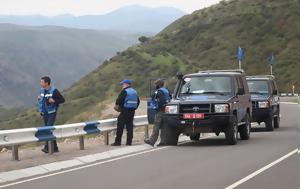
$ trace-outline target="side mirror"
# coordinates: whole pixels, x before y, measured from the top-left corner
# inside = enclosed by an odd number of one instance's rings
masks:
[[[237,95],[244,95],[244,89],[242,88],[238,88]]]
[[[276,95],[278,94],[278,91],[277,90],[273,90],[273,93],[271,94]]]
[[[178,80],[181,80],[183,78],[183,74],[180,72],[178,72],[176,76],[177,76]]]

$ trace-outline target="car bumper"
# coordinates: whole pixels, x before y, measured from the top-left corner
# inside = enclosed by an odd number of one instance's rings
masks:
[[[272,109],[268,108],[256,108],[252,110],[252,121],[262,122],[263,121],[267,118],[268,118],[271,113],[272,113]]]
[[[169,127],[176,127],[182,131],[180,132],[187,133],[211,133],[220,132],[224,131],[225,128],[232,123],[233,117],[232,115],[228,114],[221,114],[205,115],[205,119],[183,119],[183,116],[180,114],[171,115],[169,114],[164,114],[163,117],[163,124]]]

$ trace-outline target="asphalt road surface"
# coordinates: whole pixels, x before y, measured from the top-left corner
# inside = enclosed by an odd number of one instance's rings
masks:
[[[175,147],[169,147],[155,148],[151,151],[135,154],[97,163],[88,167],[66,172],[59,172],[55,174],[29,180],[6,187],[10,189],[83,189],[98,189],[102,188],[109,189],[181,189],[185,188],[194,189],[217,189],[221,188],[258,189],[262,188],[283,189],[300,189],[300,156],[297,150],[300,146],[300,107],[296,105],[282,105],[281,110],[282,116],[281,127],[273,132],[265,132],[263,128],[254,128],[251,134],[251,139],[247,141],[239,141],[237,146],[229,146],[225,144],[224,136],[214,137],[201,140],[197,142],[187,142]]]

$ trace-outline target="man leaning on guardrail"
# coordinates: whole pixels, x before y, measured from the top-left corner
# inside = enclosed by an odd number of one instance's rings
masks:
[[[162,117],[164,109],[163,109],[165,105],[169,102],[171,97],[170,94],[169,90],[164,87],[164,81],[161,79],[157,79],[154,84],[155,84],[156,89],[152,96],[151,102],[150,104],[150,108],[155,110],[155,118],[154,125],[151,137],[147,139],[144,140],[144,142],[152,146],[154,146],[159,136],[159,131],[161,131],[162,123]],[[165,145],[165,141],[164,143],[165,138],[163,133],[161,133],[160,136],[161,136],[161,140],[158,146],[162,146]]]
[[[132,81],[127,79],[125,79],[120,83],[122,86],[122,90],[117,99],[115,105],[115,110],[119,112],[121,112],[120,113],[117,120],[117,131],[115,141],[112,145],[113,146],[120,146],[124,128],[126,124],[127,136],[127,140],[126,145],[130,145],[132,144],[133,134],[133,121],[135,113],[135,111],[138,107],[140,103],[140,101],[137,92],[131,87]]]
[[[57,89],[51,86],[51,81],[50,77],[46,76],[42,77],[40,83],[41,87],[40,94],[38,97],[38,106],[40,114],[43,118],[45,126],[53,126],[55,123],[57,111],[60,104],[65,102],[65,99]],[[42,151],[45,153],[49,153],[48,143],[47,141]],[[54,152],[59,152],[56,140],[53,141],[54,145]]]

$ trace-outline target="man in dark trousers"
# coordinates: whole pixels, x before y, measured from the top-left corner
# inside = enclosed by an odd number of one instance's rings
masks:
[[[131,86],[133,81],[126,79],[121,82],[121,84],[123,89],[122,90],[117,99],[115,104],[117,108],[120,113],[118,117],[117,124],[117,131],[115,141],[112,145],[113,146],[120,146],[124,128],[126,124],[127,135],[127,138],[126,145],[130,145],[132,144],[133,134],[133,121],[135,113],[135,111],[138,107],[140,103],[140,101],[137,92]]]
[[[57,89],[53,87],[51,87],[51,81],[50,77],[46,76],[42,77],[40,83],[41,87],[40,94],[38,98],[38,102],[39,110],[40,114],[43,118],[45,126],[54,126],[56,118],[56,115],[60,104],[65,102],[65,99]],[[49,152],[48,146],[48,142],[47,142],[42,150],[45,154]],[[59,152],[56,140],[53,141],[54,145],[54,152]]]
[[[155,81],[155,83],[156,89],[152,96],[151,103],[151,108],[155,110],[155,118],[153,130],[152,134],[150,137],[150,138],[144,140],[144,142],[152,146],[154,146],[159,136],[159,130],[161,130],[162,124],[162,116],[164,111],[164,107],[170,100],[170,93],[164,86],[164,81],[161,79],[159,79]],[[159,142],[158,146],[162,146],[165,145],[164,138],[164,133],[161,133],[160,137],[161,139],[160,144]]]

